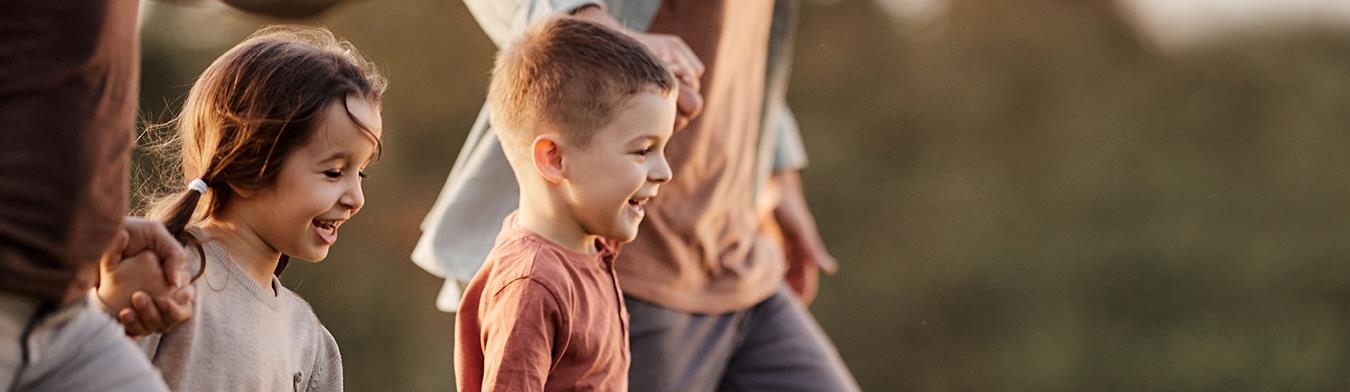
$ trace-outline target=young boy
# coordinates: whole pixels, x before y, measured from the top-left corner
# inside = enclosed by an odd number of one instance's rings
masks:
[[[644,205],[672,175],[663,150],[673,130],[676,113],[676,79],[641,44],[614,30],[572,17],[543,20],[498,55],[488,96],[491,118],[521,190],[519,210],[508,216],[487,261],[468,286],[457,315],[456,374],[460,391],[501,390],[627,390],[629,364],[627,314],[612,264],[619,244],[633,240],[644,214]]]

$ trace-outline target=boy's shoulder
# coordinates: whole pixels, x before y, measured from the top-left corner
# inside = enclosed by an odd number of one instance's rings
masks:
[[[486,293],[491,294],[513,283],[534,282],[559,295],[570,290],[573,283],[571,271],[565,267],[566,256],[542,239],[523,230],[516,230],[512,233],[506,233],[499,239],[490,253],[484,269],[489,273],[485,282]]]

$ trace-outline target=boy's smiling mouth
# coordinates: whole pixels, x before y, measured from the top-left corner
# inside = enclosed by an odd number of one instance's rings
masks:
[[[653,198],[655,194],[648,196],[639,196],[632,198],[628,199],[627,203],[629,208],[640,215],[645,215],[645,204]]]

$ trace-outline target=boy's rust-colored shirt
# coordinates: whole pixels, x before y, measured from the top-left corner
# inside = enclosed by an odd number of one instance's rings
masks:
[[[630,361],[628,343],[628,318],[612,263],[617,250],[617,244],[601,241],[597,254],[585,254],[564,248],[534,233],[517,227],[514,212],[506,220],[486,263],[469,284],[457,314],[455,362],[456,377],[460,391],[626,391]]]

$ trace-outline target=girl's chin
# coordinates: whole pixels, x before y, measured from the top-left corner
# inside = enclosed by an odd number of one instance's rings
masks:
[[[315,264],[322,262],[328,255],[327,250],[319,252],[310,252],[307,254],[290,254],[290,257],[294,260],[300,260],[308,263]]]

